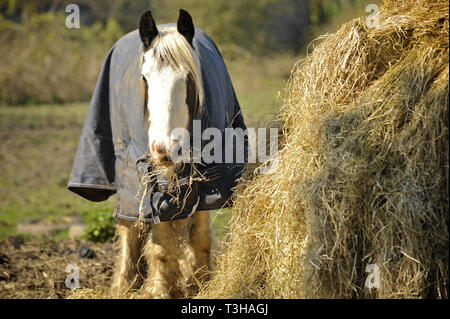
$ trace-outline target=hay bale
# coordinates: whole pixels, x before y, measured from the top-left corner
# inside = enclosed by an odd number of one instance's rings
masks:
[[[283,144],[278,156],[279,168],[274,174],[254,176],[249,173],[239,189],[231,227],[231,240],[225,253],[218,259],[216,276],[197,297],[206,298],[424,298],[429,297],[448,298],[448,193],[449,137],[448,133],[449,71],[449,1],[400,1],[388,0],[383,2],[377,28],[368,28],[361,18],[345,24],[335,34],[327,35],[310,56],[295,66],[288,84],[281,116],[283,123]],[[378,266],[380,279],[379,288],[368,289],[364,286],[368,276],[365,269],[370,263]]]

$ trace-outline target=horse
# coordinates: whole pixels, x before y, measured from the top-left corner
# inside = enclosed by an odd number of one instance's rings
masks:
[[[195,26],[189,13],[181,8],[176,24],[156,25],[150,11],[143,12],[137,29],[123,36],[112,47],[105,60],[92,96],[68,184],[68,189],[90,201],[104,201],[116,193],[114,216],[117,220],[118,252],[111,288],[112,295],[122,296],[130,291],[138,291],[143,298],[184,298],[194,295],[201,284],[209,278],[213,265],[212,249],[215,241],[212,235],[209,211],[232,206],[234,189],[245,165],[236,151],[242,147],[247,154],[247,142],[232,144],[230,153],[221,141],[216,148],[203,147],[206,138],[227,136],[229,128],[241,133],[247,130],[240,107],[224,61],[214,41],[204,32]],[[173,184],[186,191],[175,194],[170,191]],[[243,141],[244,137],[232,133],[230,138]],[[158,172],[159,176],[156,181],[147,175]],[[232,152],[233,161],[226,160]],[[199,130],[201,138],[194,138]],[[199,172],[203,179],[198,179]]]
[[[170,179],[170,175],[180,170],[180,162],[176,163],[171,159],[176,149],[190,148],[189,137],[172,134],[179,128],[192,132],[192,120],[205,118],[205,80],[202,76],[201,55],[198,45],[195,41],[196,31],[192,18],[188,12],[181,8],[176,25],[159,28],[155,23],[150,10],[144,12],[140,19],[138,31],[143,48],[143,54],[140,68],[145,94],[145,108],[144,113],[147,117],[149,158],[155,167],[165,167],[166,177]],[[208,280],[213,266],[213,256],[211,252],[215,241],[213,234],[208,210],[197,210],[190,216],[180,219],[148,224],[118,219],[117,228],[119,251],[111,287],[112,295],[121,296],[133,289],[138,289],[142,298],[184,298],[193,296],[197,291],[200,284]],[[216,113],[224,113],[224,110],[215,110],[208,115],[212,119]],[[215,80],[208,74],[208,83]]]

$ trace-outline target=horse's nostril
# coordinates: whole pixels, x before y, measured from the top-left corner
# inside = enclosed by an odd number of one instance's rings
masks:
[[[166,148],[163,143],[158,143],[152,142],[152,150],[154,153],[161,154],[165,154],[167,153]]]

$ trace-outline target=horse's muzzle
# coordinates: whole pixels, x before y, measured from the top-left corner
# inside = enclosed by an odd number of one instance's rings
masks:
[[[171,150],[177,145],[178,141],[179,140],[175,140],[170,144],[172,144],[169,150],[165,145],[156,142],[152,142],[151,149],[151,151],[154,163],[158,166],[171,166],[175,165],[171,157]]]

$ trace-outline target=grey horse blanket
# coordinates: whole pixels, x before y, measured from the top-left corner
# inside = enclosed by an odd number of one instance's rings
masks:
[[[149,152],[148,147],[147,125],[144,110],[145,97],[140,71],[143,48],[137,29],[119,39],[110,50],[103,65],[90,103],[89,109],[81,135],[71,174],[68,183],[68,189],[91,201],[104,201],[117,192],[114,217],[126,220],[137,220],[139,216],[139,199],[137,195],[140,184],[139,159]],[[197,27],[193,41],[199,50],[205,96],[204,106],[205,114],[202,120],[202,128],[213,127],[223,130],[228,127],[247,129],[226,67],[219,51],[211,38]],[[234,185],[244,166],[239,163],[237,171],[224,181],[231,185],[225,185],[222,189]],[[216,209],[220,208],[202,201],[196,209]],[[231,206],[230,202],[222,203],[218,206]],[[151,216],[146,216],[145,221],[152,222]],[[171,25],[159,25],[159,30]],[[202,193],[207,193],[209,189],[202,189]],[[210,184],[206,187],[214,187]]]

